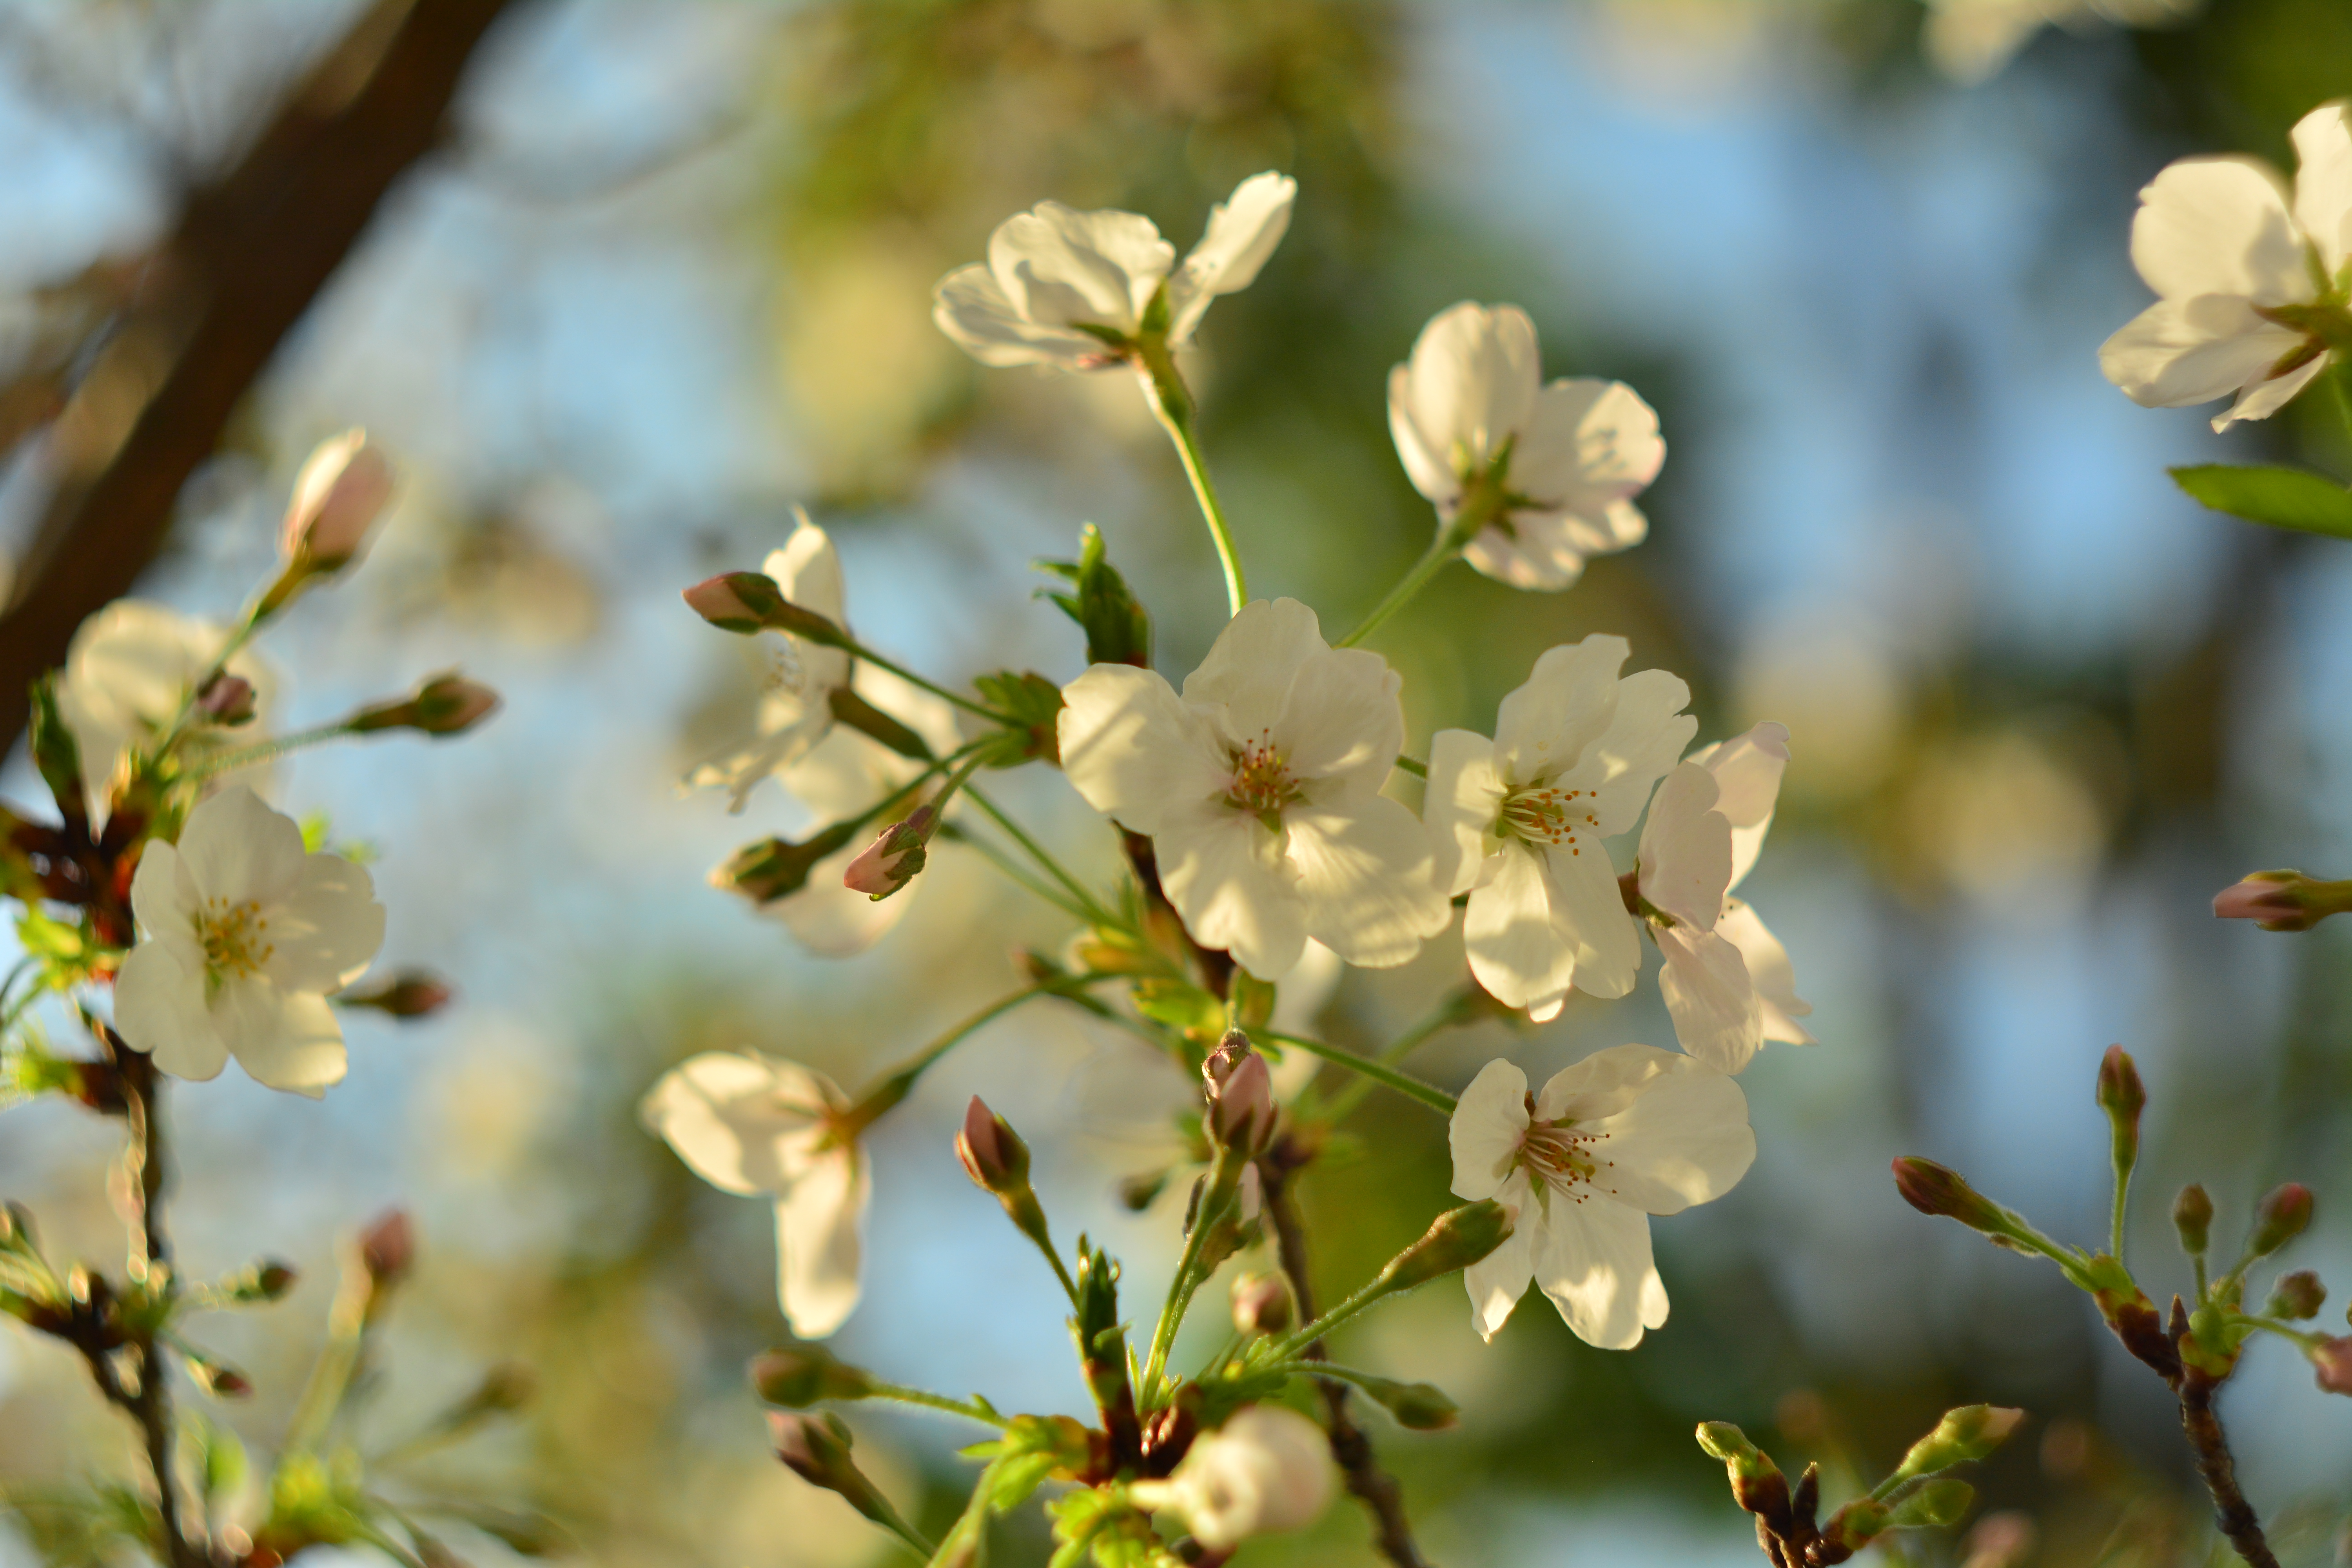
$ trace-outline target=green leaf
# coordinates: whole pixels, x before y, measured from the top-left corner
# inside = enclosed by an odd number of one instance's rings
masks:
[[[1036,759],[1058,763],[1057,721],[1064,704],[1060,689],[1037,673],[1007,670],[975,678],[973,685],[989,706],[1009,716],[1014,722],[992,738],[984,754],[985,765],[993,768],[1013,767]]]
[[[1055,574],[1074,585],[1075,593],[1048,593],[1048,596],[1086,631],[1089,663],[1123,663],[1150,668],[1150,629],[1148,615],[1135,599],[1119,574],[1108,563],[1101,532],[1089,522],[1081,532],[1081,559],[1076,563],[1040,562],[1037,569]]]
[[[2304,470],[2271,466],[2215,465],[2176,467],[2168,470],[2182,489],[2206,507],[2273,527],[2352,540],[2352,492],[2326,477]]]
[[[1181,981],[1149,978],[1138,981],[1133,987],[1133,999],[1138,1010],[1148,1018],[1200,1037],[1213,1038],[1224,1031],[1225,1005],[1206,991]]]

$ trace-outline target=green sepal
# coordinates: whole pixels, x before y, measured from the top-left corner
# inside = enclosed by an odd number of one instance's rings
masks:
[[[1072,584],[1073,592],[1041,590],[1085,631],[1088,663],[1127,664],[1149,668],[1150,661],[1150,626],[1149,617],[1117,570],[1108,563],[1102,535],[1090,522],[1082,530],[1080,559],[1076,563],[1039,562],[1036,569],[1056,575]]]
[[[1887,1523],[1889,1528],[1948,1527],[1964,1516],[1975,1498],[1971,1484],[1952,1478],[1925,1482],[1894,1502]]]
[[[64,822],[88,829],[88,809],[82,766],[76,737],[63,720],[58,700],[54,671],[32,682],[29,721],[29,748],[37,771],[50,792]]]
[[[1065,702],[1060,689],[1039,674],[1007,670],[974,678],[973,685],[985,703],[1014,721],[986,740],[981,753],[984,766],[996,769],[1016,767],[1033,760],[1059,763],[1057,721]]]
[[[2207,464],[2171,468],[2168,471],[2181,489],[2206,507],[2271,527],[2352,540],[2352,491],[2316,473],[2284,467]]]

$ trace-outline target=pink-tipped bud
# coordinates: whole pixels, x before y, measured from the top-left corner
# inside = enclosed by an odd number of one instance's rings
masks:
[[[2297,870],[2283,869],[2254,872],[2217,894],[2212,904],[2217,918],[2254,920],[2264,931],[2305,931],[2328,916],[2352,908],[2352,883],[2315,879]]]
[[[224,672],[206,684],[195,699],[194,712],[202,721],[232,728],[248,722],[256,716],[257,701],[255,688],[243,678]]]
[[[1229,1030],[1202,1064],[1208,1110],[1203,1122],[1212,1138],[1220,1145],[1252,1155],[1272,1137],[1276,1113],[1270,1075],[1264,1058],[1251,1048],[1245,1033]]]
[[[362,710],[345,721],[346,730],[354,734],[400,728],[413,729],[439,738],[462,733],[484,721],[500,706],[500,699],[493,689],[449,671],[427,679],[411,698]]]
[[[1004,1120],[994,1113],[975,1095],[968,1106],[966,1119],[955,1140],[958,1156],[973,1182],[983,1190],[1000,1196],[1028,1190],[1029,1152],[1024,1142]]]
[[[1231,1291],[1233,1321],[1239,1332],[1272,1335],[1282,1335],[1297,1325],[1298,1313],[1296,1296],[1286,1276],[1278,1272],[1244,1272],[1234,1279]]]
[[[925,868],[928,841],[936,826],[937,813],[927,805],[908,818],[885,829],[869,847],[854,859],[844,874],[844,885],[877,901],[901,890]]]
[[[373,1285],[380,1291],[400,1283],[414,1266],[415,1248],[413,1226],[405,1213],[396,1209],[385,1213],[361,1233],[358,1241],[358,1258]]]
[[[735,572],[718,574],[683,591],[683,597],[688,605],[709,624],[730,632],[747,635],[763,629],[767,611],[783,598],[774,581],[759,573]]]
[[[2352,1395],[2352,1337],[2324,1338],[2307,1352],[2315,1367],[2317,1384],[2322,1391]]]
[[[341,1006],[371,1008],[400,1019],[415,1019],[433,1016],[449,1004],[455,995],[449,984],[427,970],[403,970],[363,991],[341,993],[333,999]]]
[[[1937,1163],[1917,1157],[1902,1157],[1891,1163],[1899,1193],[1906,1201],[1921,1213],[1952,1218],[1973,1229],[1989,1234],[2005,1234],[2012,1227],[2008,1213],[1975,1190],[1955,1172]]]
[[[2253,1232],[2248,1243],[2249,1250],[2254,1257],[2266,1257],[2284,1247],[2308,1227],[2313,1213],[2313,1196],[2308,1188],[2292,1182],[2282,1185],[2267,1194],[2257,1207]]]
[[[358,553],[389,499],[394,483],[391,467],[379,450],[368,444],[364,432],[355,429],[319,445],[299,474],[283,525],[281,548],[286,559],[324,571],[341,567]]]
[[[2315,1271],[2298,1270],[2283,1276],[2274,1282],[2263,1310],[2265,1315],[2294,1321],[2314,1318],[2325,1304],[2326,1289]]]

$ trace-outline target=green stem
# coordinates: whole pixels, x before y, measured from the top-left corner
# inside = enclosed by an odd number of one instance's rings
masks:
[[[924,1407],[961,1416],[1001,1430],[1007,1426],[1007,1421],[972,1403],[911,1388],[877,1383],[870,1385],[868,1396]]]
[[[1139,340],[1134,350],[1148,384],[1147,401],[1175,447],[1212,536],[1224,576],[1231,615],[1238,615],[1248,600],[1244,574],[1239,552],[1213,489],[1194,430],[1194,405],[1163,336],[1153,335]]]
[[[962,842],[982,854],[1014,884],[1079,921],[1091,921],[1091,914],[1057,889],[1034,878],[999,846],[971,831],[970,827],[950,824],[942,826],[941,836],[951,842]]]
[[[842,1119],[854,1131],[861,1130],[905,1099],[921,1075],[953,1047],[999,1016],[1036,997],[1077,991],[1089,984],[1121,976],[1089,971],[1057,977],[1014,992],[962,1020],[874,1085]]]
[[[1278,1342],[1266,1353],[1270,1363],[1280,1364],[1295,1360],[1302,1351],[1328,1336],[1331,1331],[1374,1305],[1394,1289],[1385,1269],[1337,1305]]]
[[[1459,995],[1440,1005],[1370,1058],[1350,1058],[1370,1061],[1381,1067],[1393,1066],[1437,1034],[1465,1022],[1463,1000]],[[1369,1093],[1374,1080],[1368,1077],[1359,1077],[1339,1089],[1318,1107],[1316,1114],[1335,1122],[1343,1118]]]
[[[1221,1146],[1215,1152],[1198,1210],[1195,1214],[1155,1331],[1139,1390],[1148,1405],[1157,1406],[1157,1394],[1179,1327],[1203,1275],[1200,1264],[1207,1236],[1237,1196],[1242,1162],[1230,1148]]]
[[[1001,725],[1018,725],[1020,721],[1012,716],[986,707],[938,684],[875,652],[850,636],[845,628],[841,630],[838,647],[966,710]]]
[[[977,789],[967,787],[963,793],[1026,853],[1074,897],[1094,922],[1125,930],[1125,923],[1105,911],[1087,889],[1009,815]]]
[[[1004,1459],[992,1461],[979,1476],[964,1510],[942,1538],[935,1552],[925,1546],[926,1568],[961,1568],[961,1564],[976,1561],[973,1552],[982,1536],[996,1479]],[[919,1547],[921,1539],[908,1531],[902,1531]]]
[[[1454,521],[1443,529],[1425,552],[1372,611],[1336,646],[1346,647],[1360,644],[1413,599],[1450,562],[1456,558],[1477,533],[1506,512],[1506,493],[1498,477],[1490,475],[1472,480]]]
[[[1286,1047],[1301,1049],[1332,1062],[1344,1066],[1444,1115],[1452,1116],[1457,1105],[1456,1098],[1421,1079],[1380,1062],[1322,1042],[1268,1031],[1265,1037]]]
[[[198,782],[265,762],[281,755],[352,733],[347,721],[340,721],[268,741],[206,756],[183,772],[182,778]]]
[[[1425,780],[1428,776],[1426,764],[1417,759],[1403,755],[1400,755],[1393,760],[1392,767]]]

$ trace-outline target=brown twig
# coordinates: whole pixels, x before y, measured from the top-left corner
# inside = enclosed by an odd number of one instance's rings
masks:
[[[2178,1386],[2183,1428],[2195,1457],[2198,1470],[2214,1501],[2217,1526],[2241,1557],[2253,1568],[2278,1568],[2278,1561],[2269,1546],[2256,1515],[2236,1480],[2233,1459],[2214,1405],[2220,1383],[2193,1366],[2186,1371]]]
[[[138,1211],[132,1269],[149,1289],[169,1293],[177,1289],[171,1273],[171,1249],[163,1211],[167,1175],[165,1140],[161,1111],[161,1083],[151,1058],[110,1039],[124,1095],[129,1142],[126,1157]],[[159,1518],[171,1568],[206,1568],[212,1560],[210,1551],[186,1538],[181,1517],[174,1461],[176,1428],[171,1405],[166,1358],[151,1330],[134,1335],[131,1344],[138,1382],[138,1394],[123,1405],[140,1425],[157,1489]]]
[[[1405,1511],[1400,1483],[1379,1465],[1368,1435],[1354,1421],[1349,1408],[1349,1386],[1336,1379],[1317,1380],[1327,1408],[1329,1446],[1350,1491],[1374,1517],[1376,1551],[1397,1568],[1431,1568],[1417,1548]],[[1279,1144],[1258,1161],[1263,1206],[1273,1224],[1280,1263],[1290,1282],[1302,1321],[1310,1321],[1318,1315],[1308,1275],[1304,1230],[1288,1184],[1297,1166],[1280,1157]],[[1302,1352],[1303,1359],[1318,1361],[1328,1359],[1323,1342],[1317,1340]]]

